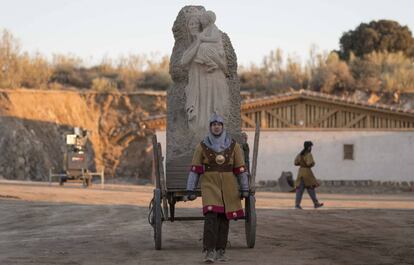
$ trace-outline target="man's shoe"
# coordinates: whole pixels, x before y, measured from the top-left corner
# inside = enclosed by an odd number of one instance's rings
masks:
[[[218,249],[216,252],[216,259],[217,261],[226,262],[229,260],[224,254],[225,254],[225,250],[223,249]]]
[[[207,250],[203,261],[206,263],[213,263],[215,262],[216,254],[215,250]]]
[[[314,205],[315,210],[317,208],[323,207],[321,206],[325,205],[323,203],[319,203],[319,202],[315,204]]]
[[[296,205],[295,208],[296,209],[302,210],[302,207],[300,205]]]

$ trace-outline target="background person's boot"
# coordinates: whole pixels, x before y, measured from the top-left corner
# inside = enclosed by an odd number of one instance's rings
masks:
[[[325,204],[321,203],[318,202],[314,204],[314,208],[316,208],[314,209],[319,208],[323,206]]]

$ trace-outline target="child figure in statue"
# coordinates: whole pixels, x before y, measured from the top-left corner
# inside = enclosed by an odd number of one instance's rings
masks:
[[[225,73],[227,69],[226,64],[224,58],[224,49],[223,49],[221,32],[215,24],[216,18],[214,12],[210,11],[206,11],[201,15],[200,20],[203,30],[199,35],[199,39],[201,43],[198,51],[197,56],[194,61],[201,64],[208,65],[207,72],[212,72],[220,68]]]

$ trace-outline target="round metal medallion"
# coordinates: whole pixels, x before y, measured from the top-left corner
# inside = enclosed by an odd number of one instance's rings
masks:
[[[220,165],[224,163],[225,161],[225,157],[222,155],[217,155],[215,159],[216,163]]]

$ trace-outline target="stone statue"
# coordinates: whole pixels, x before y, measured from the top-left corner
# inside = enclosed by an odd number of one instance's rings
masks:
[[[226,129],[237,141],[241,136],[240,126],[241,122],[240,113],[240,97],[239,80],[237,74],[237,58],[228,35],[220,30],[216,25],[216,17],[213,11],[207,11],[203,6],[185,6],[180,11],[175,21],[172,29],[175,41],[170,60],[170,73],[173,83],[167,90],[167,143],[166,170],[169,171],[169,165],[175,166],[179,163],[190,163],[194,148],[204,138],[208,125],[208,120],[214,111],[225,119]],[[182,181],[186,181],[185,174]]]
[[[188,83],[185,88],[186,100],[186,110],[189,127],[193,129],[201,128],[205,129],[208,120],[212,113],[215,112],[221,115],[226,115],[228,111],[229,95],[229,88],[227,84],[225,75],[227,68],[221,33],[215,24],[215,14],[211,11],[200,11],[194,8],[194,11],[189,13],[187,17],[187,25],[192,43],[184,52],[181,60],[182,64],[189,66],[188,79]]]

